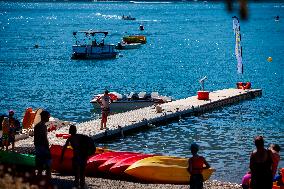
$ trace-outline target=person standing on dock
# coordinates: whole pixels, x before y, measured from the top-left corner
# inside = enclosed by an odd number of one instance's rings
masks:
[[[102,116],[101,121],[101,125],[100,130],[108,128],[106,127],[107,119],[107,118],[110,112],[110,106],[111,100],[109,96],[109,91],[107,90],[105,90],[104,94],[99,100],[98,98],[98,103],[100,103]]]
[[[48,182],[51,178],[51,155],[49,147],[49,142],[47,136],[47,129],[46,122],[48,122],[50,117],[50,113],[49,112],[44,110],[40,113],[41,119],[39,123],[35,125],[34,130],[34,140],[35,152],[36,168],[38,172],[37,175],[41,177],[42,175],[43,170],[47,171],[46,172],[46,175]]]
[[[273,162],[272,155],[271,151],[264,148],[264,140],[262,136],[258,136],[256,137],[255,137],[254,141],[256,148],[252,153],[250,157],[250,161],[251,179],[251,189],[271,189],[272,187],[273,182],[272,166]]]
[[[63,162],[64,156],[65,151],[68,145],[71,145],[73,152],[72,164],[75,174],[75,186],[82,189],[85,188],[85,171],[87,163],[88,157],[89,156],[95,153],[96,148],[93,139],[85,135],[81,134],[77,134],[77,130],[75,125],[71,125],[69,128],[69,134],[71,135],[67,140],[65,144],[62,149],[60,162]]]
[[[203,189],[203,177],[202,173],[203,169],[207,169],[211,167],[210,166],[203,156],[200,156],[196,153],[199,151],[199,147],[196,143],[192,143],[190,148],[191,150],[192,156],[188,161],[188,171],[190,174],[190,189]],[[205,168],[204,166],[205,164]]]

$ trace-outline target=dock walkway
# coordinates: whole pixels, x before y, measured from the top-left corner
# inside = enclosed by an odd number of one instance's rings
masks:
[[[109,116],[107,124],[108,130],[100,130],[100,123],[101,119],[97,119],[77,124],[77,133],[85,134],[92,137],[93,139],[98,140],[107,137],[111,137],[122,134],[126,131],[132,130],[144,127],[150,124],[159,124],[160,122],[164,122],[169,121],[173,119],[178,119],[182,116],[187,116],[199,114],[223,107],[227,105],[233,104],[244,100],[248,100],[262,95],[262,89],[251,89],[247,90],[237,89],[224,89],[221,90],[210,92],[209,100],[198,100],[196,96],[186,98],[159,105],[162,110],[158,114],[155,106],[147,107],[122,113],[115,114]],[[58,144],[63,145],[65,141],[64,139],[55,137],[57,133],[68,133],[69,127],[64,127],[54,132],[49,132],[48,137],[51,144]],[[22,145],[27,146],[33,146],[33,137],[29,137],[19,144],[20,147]]]

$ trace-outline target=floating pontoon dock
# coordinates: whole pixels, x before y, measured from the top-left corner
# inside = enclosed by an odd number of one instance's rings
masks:
[[[96,140],[100,140],[104,138],[107,138],[119,135],[123,135],[123,132],[145,127],[151,124],[158,124],[162,122],[166,122],[174,119],[178,119],[183,116],[188,116],[193,115],[200,114],[232,104],[242,101],[251,99],[262,95],[262,89],[250,89],[246,90],[240,89],[224,89],[220,90],[211,92],[210,91],[209,100],[198,100],[196,96],[190,97],[159,105],[160,112],[155,106],[153,106],[116,114],[108,116],[107,124],[108,130],[100,130],[100,125],[101,119],[93,120],[77,124],[77,133],[85,134],[92,137]],[[57,130],[49,133],[48,136],[50,144],[64,144],[65,140],[61,138],[57,138],[55,134],[62,133],[68,133],[69,127],[64,127]],[[33,146],[33,137],[29,137],[22,143],[18,146],[24,145]]]

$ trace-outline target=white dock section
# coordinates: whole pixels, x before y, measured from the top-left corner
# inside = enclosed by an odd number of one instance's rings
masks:
[[[237,89],[224,89],[219,91],[210,92],[209,96],[209,100],[198,100],[196,96],[190,97],[159,105],[162,109],[161,113],[157,113],[155,106],[148,107],[117,114],[111,115],[108,118],[107,124],[108,130],[100,130],[100,125],[101,119],[93,120],[76,124],[77,128],[77,133],[84,134],[90,136],[95,139],[101,139],[105,137],[110,137],[121,134],[126,131],[147,126],[150,124],[155,124],[160,122],[164,122],[168,121],[172,119],[180,118],[182,116],[199,114],[219,108],[227,105],[236,103],[245,100],[251,99],[262,95],[262,89],[251,89],[247,90]],[[58,144],[63,145],[66,140],[61,138],[57,138],[55,134],[62,133],[68,133],[69,127],[63,127],[56,131],[48,133],[48,136],[50,144]],[[19,144],[20,147],[22,145],[27,146],[33,146],[33,137],[29,137]]]

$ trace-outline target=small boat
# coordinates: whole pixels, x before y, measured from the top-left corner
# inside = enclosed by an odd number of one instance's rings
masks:
[[[136,162],[126,169],[124,172],[140,180],[152,183],[177,184],[188,184],[190,179],[190,175],[187,170],[188,164],[188,159],[184,158],[165,156],[155,156],[151,157],[145,158]],[[209,169],[204,169],[202,173],[204,181],[209,179],[211,175],[215,170],[211,168]]]
[[[136,49],[138,48],[143,44],[139,43],[127,43],[123,41],[120,42],[119,41],[115,48],[120,50],[127,49]]]
[[[125,20],[136,20],[136,18],[129,16],[131,15],[127,16],[124,16],[123,14],[122,19]]]
[[[143,35],[127,35],[129,36],[124,36],[123,39],[124,42],[129,43],[140,43],[145,44],[146,42],[146,37]]]
[[[130,110],[137,109],[154,105],[155,104],[160,104],[169,102],[173,101],[171,97],[164,96],[160,96],[158,92],[147,93],[145,92],[136,93],[132,92],[128,95],[122,95],[116,92],[110,92],[109,94],[111,101],[112,101],[110,105],[111,111],[125,111]],[[90,102],[91,103],[93,104],[94,108],[100,108],[100,99],[103,94],[99,94],[94,96]]]
[[[137,155],[128,157],[121,160],[114,164],[109,170],[111,173],[119,175],[119,174],[123,174],[126,169],[134,163],[140,160],[145,158],[154,156],[155,155],[147,154],[139,154]]]
[[[105,37],[109,34],[105,31],[97,31],[89,30],[87,31],[83,31],[73,32],[73,36],[75,37],[76,41],[75,45],[72,46],[73,53],[72,55],[72,59],[102,59],[115,58],[119,54],[118,53],[115,49],[115,45],[113,44],[105,44],[104,41]],[[101,36],[101,40],[97,41],[98,36]],[[78,40],[77,35],[82,34]]]

